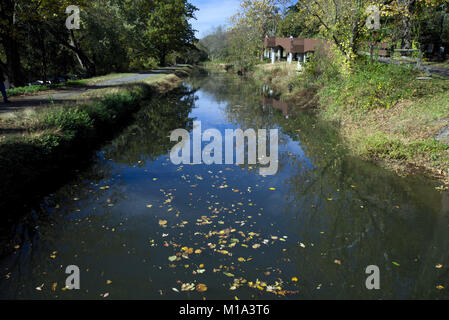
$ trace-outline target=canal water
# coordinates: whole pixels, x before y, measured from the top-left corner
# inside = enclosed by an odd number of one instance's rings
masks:
[[[447,299],[449,286],[449,195],[436,190],[437,183],[418,176],[404,178],[348,155],[334,130],[309,113],[296,111],[283,102],[264,94],[265,90],[247,80],[226,75],[211,74],[191,77],[177,92],[154,100],[138,113],[132,125],[97,152],[89,169],[45,199],[41,205],[2,235],[2,255],[0,261],[0,298],[15,299],[331,299]],[[279,172],[272,176],[260,176],[258,165],[173,165],[170,160],[170,131],[180,128],[192,131],[193,121],[201,121],[203,129],[215,128],[224,133],[224,129],[279,129]],[[77,266],[80,271],[80,290],[66,290],[66,266]],[[367,266],[378,266],[380,274],[380,290],[367,290]]]

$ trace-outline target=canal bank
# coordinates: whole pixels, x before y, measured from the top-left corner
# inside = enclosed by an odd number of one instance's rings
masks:
[[[248,76],[270,87],[281,95],[282,99],[300,109],[312,109],[319,118],[327,121],[335,127],[352,154],[366,160],[373,161],[402,175],[424,172],[428,176],[435,178],[447,185],[449,181],[449,140],[447,136],[449,104],[449,80],[436,76],[429,79],[420,77],[422,75],[409,66],[389,65],[378,63],[370,64],[363,60],[357,63],[350,73],[343,75],[332,59],[320,57],[305,64],[303,71],[298,72],[295,66],[287,63],[265,64],[256,65]]]
[[[4,213],[3,219],[20,217],[20,213],[28,210],[45,195],[55,189],[56,186],[69,180],[77,174],[77,170],[89,165],[92,151],[117,134],[132,121],[134,113],[156,96],[167,93],[180,86],[182,79],[188,76],[193,69],[187,66],[153,77],[131,76],[129,81],[117,81],[95,90],[87,90],[79,95],[76,102],[68,101],[59,104],[51,103],[47,106],[31,108],[2,115],[1,126],[3,131],[0,143],[0,174],[2,178],[0,184],[0,211]]]

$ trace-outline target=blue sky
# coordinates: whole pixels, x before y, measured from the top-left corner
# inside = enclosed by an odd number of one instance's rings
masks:
[[[196,34],[198,38],[202,38],[204,36],[214,27],[221,25],[227,25],[229,17],[236,13],[239,7],[240,0],[191,0],[189,1],[199,9],[196,13],[197,20],[192,20],[192,24],[194,29],[198,30],[197,34]]]

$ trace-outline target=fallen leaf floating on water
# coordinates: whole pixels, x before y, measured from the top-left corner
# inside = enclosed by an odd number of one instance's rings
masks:
[[[181,287],[181,291],[194,291],[195,289],[195,284],[191,283],[183,283]]]
[[[274,191],[277,189],[275,188],[269,188],[269,190]]]
[[[341,265],[342,264],[340,260],[334,260],[334,263],[338,265]]]
[[[36,287],[37,292],[38,291],[42,291],[42,290],[44,286],[44,284],[43,284],[40,286]]]
[[[167,259],[171,262],[174,262],[177,258],[177,256],[171,256]]]
[[[166,226],[167,225],[167,221],[165,220],[159,220],[159,225],[162,226]]]
[[[435,268],[440,269],[444,268],[443,267],[443,265],[441,264],[437,264],[435,267]]]
[[[436,289],[440,290],[444,290],[445,288],[445,287],[441,285],[437,285],[439,286],[436,286]]]
[[[196,290],[199,292],[203,292],[207,291],[208,288],[207,287],[205,284],[199,284],[196,286]]]
[[[113,282],[111,280],[107,280],[106,283],[108,285],[109,285]]]
[[[298,282],[299,281],[297,277],[293,277],[292,280],[294,282]]]
[[[398,267],[401,265],[398,263],[393,261],[392,264]]]

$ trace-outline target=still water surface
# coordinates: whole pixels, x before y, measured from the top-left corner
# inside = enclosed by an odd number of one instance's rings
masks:
[[[334,131],[310,114],[294,112],[285,103],[263,95],[263,90],[250,82],[224,75],[192,76],[183,88],[152,103],[138,113],[133,124],[96,154],[91,168],[52,195],[7,234],[0,263],[0,298],[16,299],[251,299],[449,299],[447,289],[437,290],[438,285],[449,289],[449,195],[435,191],[437,184],[418,176],[405,178],[348,156]],[[279,170],[277,175],[265,177],[259,175],[256,166],[213,165],[175,166],[169,161],[170,131],[179,128],[192,129],[193,120],[201,121],[204,129],[272,129],[280,129]],[[81,291],[64,290],[67,265],[79,266],[81,273]],[[381,290],[367,291],[365,268],[370,265],[378,265],[381,272]],[[184,289],[201,284],[200,291],[181,291],[184,283]]]

